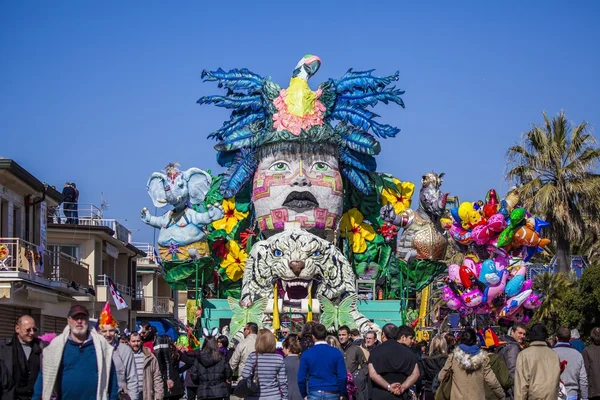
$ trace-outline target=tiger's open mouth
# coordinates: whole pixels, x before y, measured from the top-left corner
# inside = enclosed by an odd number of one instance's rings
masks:
[[[278,279],[278,293],[280,298],[283,299],[284,304],[299,304],[303,299],[307,299],[309,291],[313,282],[313,280],[296,279],[286,280]],[[312,287],[314,295],[317,286],[313,283]]]

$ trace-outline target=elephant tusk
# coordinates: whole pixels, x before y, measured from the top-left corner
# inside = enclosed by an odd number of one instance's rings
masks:
[[[161,199],[157,199],[157,202],[162,204],[166,204],[168,202],[165,200]]]

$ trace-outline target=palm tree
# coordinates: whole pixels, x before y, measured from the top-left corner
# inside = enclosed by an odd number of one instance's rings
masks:
[[[571,274],[545,272],[535,276],[532,289],[541,291],[544,297],[540,306],[536,311],[534,316],[537,320],[547,324],[551,321],[556,325],[559,311],[563,303],[562,295],[571,287],[575,286],[575,277]]]
[[[596,140],[589,130],[585,121],[574,127],[567,120],[563,111],[551,120],[543,112],[544,126],[535,126],[523,135],[523,144],[510,147],[507,153],[509,168],[506,179],[519,185],[519,193],[524,207],[534,214],[545,218],[550,224],[550,238],[555,242],[558,271],[567,272],[570,268],[571,243],[582,240],[591,229],[598,229],[585,223],[586,217],[600,215],[600,176],[595,168],[600,160],[600,148],[595,146]]]

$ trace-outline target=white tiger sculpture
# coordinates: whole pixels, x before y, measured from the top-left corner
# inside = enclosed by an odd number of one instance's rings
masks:
[[[302,300],[307,299],[309,290],[312,289],[312,299],[322,296],[336,303],[348,296],[356,294],[355,276],[351,266],[339,249],[330,242],[301,229],[292,229],[283,231],[255,244],[246,263],[241,291],[240,305],[248,307],[258,298],[273,298],[273,284],[278,283],[278,295],[288,307],[300,309]],[[359,312],[354,304],[351,313],[360,332],[379,329],[376,325]]]

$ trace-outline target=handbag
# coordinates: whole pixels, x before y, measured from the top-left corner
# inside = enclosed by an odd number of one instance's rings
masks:
[[[247,397],[250,395],[258,393],[260,390],[260,386],[258,378],[258,354],[254,352],[255,356],[255,360],[253,369],[252,373],[249,377],[240,379],[234,391],[234,395],[238,397],[243,398]]]
[[[450,362],[450,367],[441,382],[435,394],[434,399],[437,400],[450,400],[451,396],[453,372],[452,368],[453,356]]]

